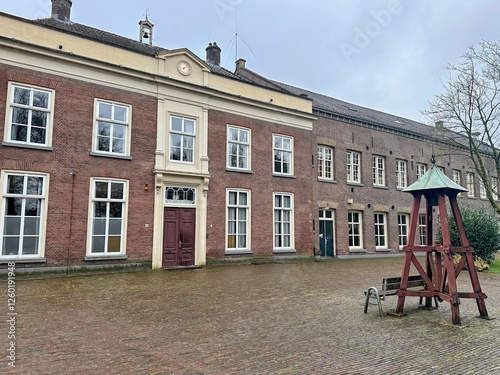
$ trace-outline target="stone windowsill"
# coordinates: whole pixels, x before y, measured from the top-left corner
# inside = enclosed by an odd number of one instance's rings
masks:
[[[0,264],[14,263],[18,264],[29,263],[43,263],[47,262],[45,257],[43,258],[4,258],[0,259]]]
[[[119,260],[126,260],[128,259],[128,255],[125,255],[122,254],[118,255],[108,255],[110,256],[102,255],[97,255],[99,256],[93,255],[85,256],[84,259],[84,261],[96,261]]]

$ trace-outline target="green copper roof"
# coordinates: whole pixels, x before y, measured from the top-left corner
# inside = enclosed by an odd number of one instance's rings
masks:
[[[457,191],[467,191],[467,190],[453,181],[449,178],[434,165],[414,183],[402,191],[408,192],[423,191],[435,189],[445,189]]]

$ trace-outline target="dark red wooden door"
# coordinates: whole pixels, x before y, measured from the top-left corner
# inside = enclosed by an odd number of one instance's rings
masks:
[[[179,208],[164,208],[164,227],[163,250],[163,267],[188,266],[194,265],[195,237],[195,209]]]

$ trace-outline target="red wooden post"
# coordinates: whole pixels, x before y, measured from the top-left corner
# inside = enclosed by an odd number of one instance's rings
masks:
[[[400,289],[405,290],[407,287],[407,283],[409,275],[413,253],[412,251],[415,241],[416,233],[417,229],[419,209],[421,200],[421,195],[415,195],[412,210],[410,216],[410,225],[407,246],[404,247],[405,253],[404,265],[403,265],[401,282]],[[398,300],[396,309],[396,313],[403,314],[405,299],[405,295],[398,295]]]
[[[452,181],[433,165],[422,177],[404,190],[412,193],[414,201],[410,218],[409,238],[408,245],[404,247],[405,255],[400,288],[397,292],[398,298],[396,312],[402,315],[406,295],[426,297],[426,307],[432,307],[432,300],[430,296],[434,296],[450,303],[453,324],[460,325],[461,321],[459,307],[461,298],[475,298],[477,303],[480,317],[488,318],[485,302],[486,296],[481,290],[478,275],[473,263],[473,255],[474,249],[469,246],[456,198],[459,191],[467,191]],[[425,198],[427,215],[426,226],[426,244],[422,246],[415,245],[421,198],[423,194]],[[425,291],[407,291],[410,268],[412,263],[426,283]],[[446,196],[449,197],[451,209],[458,231],[461,245],[456,247],[452,246],[449,230],[448,215],[446,207]],[[468,268],[473,292],[458,292],[457,277],[466,264]],[[442,237],[442,244],[436,243],[432,245],[433,206],[438,206]],[[426,265],[425,270],[415,255],[416,251],[426,251]],[[453,253],[460,253],[462,256],[456,268],[453,263]]]
[[[478,309],[481,317],[486,318],[488,317],[485,301],[486,296],[482,293],[476,269],[475,268],[472,253],[467,251],[461,257],[465,257],[469,272],[471,283],[473,288],[474,294],[478,295],[483,298],[476,298]],[[456,196],[450,196],[450,203],[452,210],[457,226],[462,245],[467,250],[470,248],[466,235],[458,205],[457,201]]]

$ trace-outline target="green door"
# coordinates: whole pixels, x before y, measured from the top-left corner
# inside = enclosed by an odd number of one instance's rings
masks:
[[[321,256],[326,257],[335,257],[334,234],[334,211],[329,209],[323,209],[319,211],[319,243],[321,252]]]

